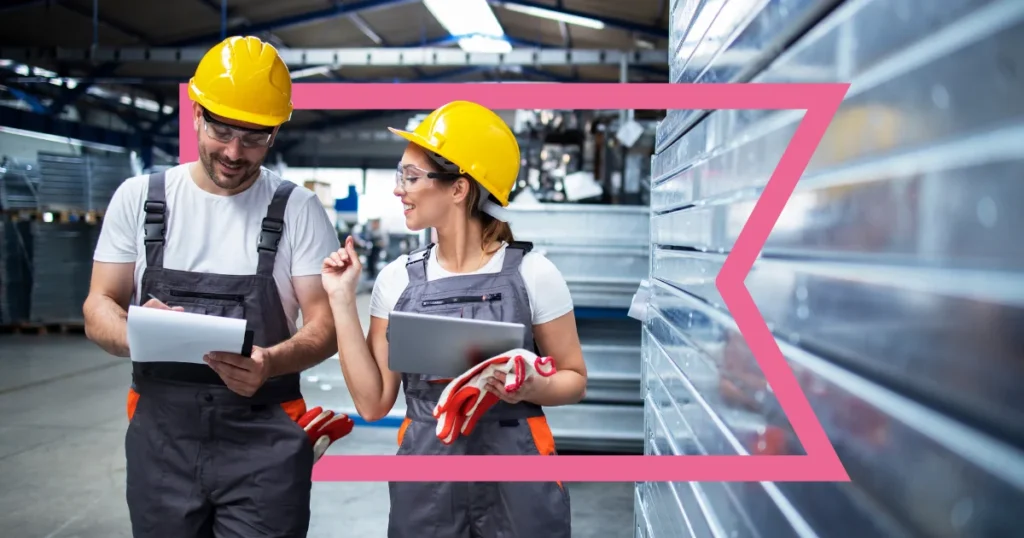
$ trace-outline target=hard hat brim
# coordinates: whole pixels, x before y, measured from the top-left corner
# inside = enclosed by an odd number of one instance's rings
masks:
[[[416,145],[421,147],[426,150],[435,152],[439,152],[438,148],[435,147],[429,142],[422,137],[415,133],[390,127],[387,127],[389,131]]]
[[[189,86],[189,92],[190,98],[214,114],[229,119],[249,123],[266,127],[277,127],[288,121],[291,115],[285,116],[258,114],[241,110],[217,103],[205,97],[192,82]]]

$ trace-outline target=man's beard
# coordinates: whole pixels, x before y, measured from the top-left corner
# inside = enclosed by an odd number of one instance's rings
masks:
[[[232,161],[222,155],[209,153],[206,149],[201,147],[200,153],[203,166],[212,182],[220,188],[227,190],[232,190],[237,188],[251,180],[259,174],[262,161],[255,163],[250,163],[244,160]],[[217,163],[219,161],[231,165],[238,165],[241,173],[237,178],[229,178],[219,175],[217,169]]]

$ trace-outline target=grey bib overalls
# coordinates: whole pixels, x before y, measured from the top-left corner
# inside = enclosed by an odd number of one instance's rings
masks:
[[[571,538],[569,496],[564,484],[554,482],[448,483],[398,482],[389,484],[390,495],[389,538]],[[450,447],[442,444],[435,434],[436,422],[431,413],[448,380],[426,376],[403,374],[402,381],[408,414],[399,432],[399,455],[555,455],[555,447],[542,408],[530,403],[511,405],[500,401],[482,417],[471,435],[458,438]],[[411,254],[407,263],[409,282],[394,310],[521,323],[527,327],[526,346],[533,344],[531,310],[526,288],[519,270],[522,259],[532,246],[528,243],[512,243],[507,246],[502,271],[492,274],[459,275],[427,282],[426,266],[432,244]]]
[[[313,450],[304,431],[294,420],[304,409],[298,373],[271,379],[253,396],[247,398],[230,391],[210,366],[178,363],[133,363],[133,381],[128,400],[129,424],[125,440],[128,504],[134,537],[191,538],[305,537],[308,530]],[[185,272],[162,267],[167,213],[163,172],[150,176],[145,219],[146,268],[138,295],[140,305],[152,295],[169,305],[183,307],[185,311],[246,320],[248,328],[254,331],[253,345],[269,347],[291,337],[272,272],[277,248],[283,229],[283,214],[294,184],[284,180],[270,203],[260,236],[258,271],[248,276]],[[187,207],[174,208],[178,218],[189,218]],[[173,241],[188,241],[189,237],[175,237]]]

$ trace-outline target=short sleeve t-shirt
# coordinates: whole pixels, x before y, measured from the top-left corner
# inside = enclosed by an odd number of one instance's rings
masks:
[[[258,263],[257,245],[263,219],[277,187],[285,180],[264,167],[259,178],[247,191],[231,196],[216,195],[203,190],[192,180],[187,163],[166,170],[165,187],[168,214],[163,263],[165,268],[186,271],[241,275],[255,274]],[[318,198],[309,190],[297,185],[289,198],[284,217],[284,230],[277,254],[273,273],[291,331],[295,332],[300,308],[291,281],[292,277],[320,275],[323,259],[339,248],[338,236]],[[119,186],[108,205],[94,257],[95,262],[135,263],[135,294],[141,289],[141,280],[147,264],[144,242],[144,205],[148,191],[148,175],[131,177]]]
[[[552,262],[539,253],[529,252],[523,258],[520,269],[527,291],[531,308],[532,321],[534,325],[546,323],[573,310],[573,302],[567,285],[561,274]],[[387,265],[377,276],[371,297],[370,315],[378,318],[387,319],[408,285],[409,281],[406,265],[409,256],[403,255]],[[432,247],[427,265],[427,280],[431,281],[459,275],[447,271],[441,267],[437,260],[437,249]],[[470,274],[499,273],[504,261],[506,243],[489,261],[485,266]]]

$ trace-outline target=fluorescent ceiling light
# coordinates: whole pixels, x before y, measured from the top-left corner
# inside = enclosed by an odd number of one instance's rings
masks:
[[[312,67],[293,71],[290,74],[293,80],[315,76],[329,74],[333,68],[327,65],[323,66]]]
[[[453,37],[457,38],[460,48],[468,52],[501,53],[510,52],[512,47],[505,37],[505,33],[486,0],[422,0],[424,4],[437,20]]]
[[[528,15],[579,26],[600,30],[605,28],[605,24],[601,21],[590,18],[568,14],[553,10],[530,6],[525,6],[513,3],[505,3],[503,2],[499,4],[506,9]]]

